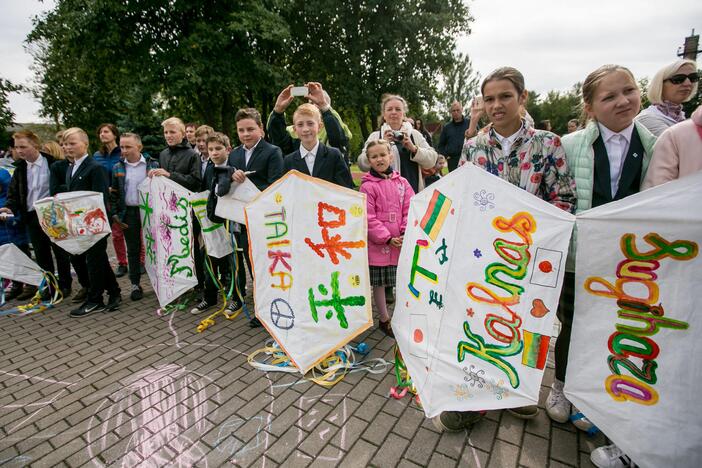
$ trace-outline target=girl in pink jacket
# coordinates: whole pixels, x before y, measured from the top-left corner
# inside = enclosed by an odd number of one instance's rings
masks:
[[[390,316],[387,309],[385,286],[394,287],[398,260],[406,226],[410,199],[415,194],[408,181],[390,167],[392,158],[390,144],[385,140],[373,140],[366,145],[366,153],[371,167],[370,171],[363,176],[360,191],[367,195],[368,247],[370,270],[370,280],[373,291],[373,295],[380,318],[380,328],[386,335],[394,337],[390,324]]]

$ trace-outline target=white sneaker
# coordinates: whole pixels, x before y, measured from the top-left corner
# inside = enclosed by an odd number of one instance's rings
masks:
[[[577,407],[573,406],[572,407],[570,419],[575,427],[582,431],[587,432],[593,431],[595,427],[593,423],[588,419],[579,411]]]
[[[606,446],[600,447],[591,452],[591,460],[594,465],[599,468],[632,468],[636,466],[626,454],[614,444]]]
[[[559,423],[564,423],[569,420],[571,412],[571,405],[564,395],[563,390],[564,383],[558,380],[554,380],[554,381],[547,399],[545,405],[548,416],[553,420]]]
[[[190,310],[191,314],[196,315],[204,312],[208,310],[213,307],[214,304],[211,304],[204,300],[201,301],[201,302],[196,305],[193,309]]]

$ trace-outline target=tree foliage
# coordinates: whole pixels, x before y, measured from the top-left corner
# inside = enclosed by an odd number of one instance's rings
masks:
[[[480,74],[473,69],[472,63],[470,58],[467,54],[457,53],[447,67],[444,68],[441,73],[443,84],[441,91],[437,97],[439,115],[448,115],[451,104],[455,99],[463,105],[464,109],[468,109],[469,103],[473,97],[479,93]]]
[[[22,91],[22,87],[14,84],[8,80],[0,78],[0,128],[4,128],[13,124],[15,115],[11,110],[9,106],[9,94]]]
[[[14,124],[15,113],[9,108],[9,94],[22,91],[22,87],[14,84],[8,80],[0,78],[0,141],[3,145],[8,136],[6,130],[6,128]]]
[[[356,119],[364,137],[373,126],[382,93],[401,93],[417,109],[436,98],[436,76],[452,62],[456,36],[467,32],[471,17],[462,0],[412,0],[396,3],[374,0],[347,2],[321,0],[317,2],[274,0],[223,0],[216,2],[201,0],[58,0],[55,9],[37,18],[26,43],[35,57],[36,93],[42,104],[42,113],[53,121],[92,129],[104,121],[118,122],[123,128],[139,131],[157,130],[159,119],[169,114],[211,125],[232,135],[234,129],[233,116],[237,107],[252,106],[268,114],[280,89],[289,82],[321,81],[346,119]]]
[[[552,127],[552,131],[557,134],[562,135],[567,133],[567,122],[572,119],[579,119],[581,112],[581,83],[576,83],[570,90],[565,92],[555,91],[549,91],[544,98],[535,92],[530,91],[528,97],[526,106],[527,110],[534,120],[536,125],[543,120],[550,120]]]
[[[297,82],[312,79],[322,81],[333,97],[335,103],[355,116],[364,139],[376,127],[381,97],[386,93],[396,93],[406,98],[413,113],[421,113],[423,106],[433,101],[439,91],[436,86],[438,74],[454,60],[455,37],[468,32],[472,19],[466,5],[461,0],[412,0],[401,2],[388,2],[380,0],[359,0],[351,2],[341,2],[334,0],[321,0],[314,2],[295,0],[286,18],[293,37],[290,68]]]

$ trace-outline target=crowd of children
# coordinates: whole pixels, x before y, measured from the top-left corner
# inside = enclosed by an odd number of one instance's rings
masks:
[[[572,214],[624,198],[646,188],[702,169],[702,108],[698,108],[690,122],[681,115],[680,104],[695,93],[699,77],[692,62],[683,60],[671,64],[655,77],[650,87],[658,92],[652,108],[638,117],[642,100],[636,80],[626,67],[605,64],[585,77],[582,88],[585,127],[561,138],[549,131],[535,129],[524,108],[528,96],[521,72],[508,66],[493,71],[482,81],[481,96],[470,108],[474,119],[484,114],[489,123],[478,131],[477,120],[470,123],[459,164],[471,163]],[[97,130],[103,148],[92,158],[87,155],[88,139],[86,132],[75,128],[64,131],[62,145],[68,163],[60,166],[47,156],[45,169],[38,153],[38,139],[27,132],[15,133],[15,143],[26,155],[10,181],[6,205],[0,211],[19,214],[18,219],[29,219],[31,244],[44,240],[33,226],[31,201],[50,192],[40,187],[46,171],[51,165],[52,195],[61,191],[88,190],[102,192],[113,222],[113,233],[122,233],[126,242],[126,257],[118,252],[119,263],[130,276],[132,301],[144,297],[140,282],[143,257],[136,187],[147,177],[167,177],[191,191],[210,190],[206,213],[212,222],[223,222],[215,214],[218,195],[226,194],[232,183],[242,183],[248,178],[261,191],[292,169],[350,189],[355,187],[344,153],[346,132],[319,83],[307,83],[307,102],[294,110],[291,128],[286,125],[284,113],[294,98],[292,85],[281,91],[267,125],[271,142],[266,141],[261,115],[253,108],[240,109],[234,118],[240,145],[232,149],[228,137],[207,126],[185,125],[179,118],[170,118],[161,123],[167,145],[156,160],[142,155],[139,135],[122,133],[107,123]],[[379,327],[387,336],[393,336],[386,293],[393,288],[411,197],[436,180],[447,162],[407,120],[407,104],[401,96],[390,94],[381,99],[381,126],[367,138],[357,164],[364,174],[359,190],[367,195],[368,249],[372,294],[379,317]],[[555,347],[556,376],[545,406],[549,417],[558,422],[572,421],[579,429],[588,430],[593,426],[563,395],[574,305],[574,255],[577,241],[574,234],[558,312],[561,328]],[[245,295],[244,261],[251,272],[246,226],[231,224],[238,247],[235,272],[228,259],[209,257],[210,273],[204,274],[205,256],[197,258],[202,297],[191,313],[201,314],[218,304],[218,288],[236,281],[237,288],[227,307],[231,313],[241,309]],[[70,256],[81,284],[86,290],[84,303],[70,315],[80,317],[99,310],[118,308],[121,293],[107,261],[105,238],[81,256]],[[433,421],[440,430],[461,431],[481,420],[482,412],[444,412]],[[599,467],[627,467],[631,460],[614,445],[594,450],[591,461]],[[530,418],[538,414],[537,406],[510,409],[517,417]],[[66,273],[67,256],[59,252],[59,284]],[[46,262],[48,241],[42,254],[42,267],[53,271],[53,265]],[[662,133],[659,145],[647,125]],[[103,291],[108,293],[107,304],[103,303]],[[60,286],[70,292],[70,284]],[[261,325],[253,318],[251,326]]]

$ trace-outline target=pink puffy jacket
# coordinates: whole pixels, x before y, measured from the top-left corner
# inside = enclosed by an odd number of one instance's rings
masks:
[[[368,241],[369,264],[373,266],[386,266],[398,264],[400,249],[390,246],[387,242],[393,237],[397,237],[404,234],[406,226],[410,199],[414,194],[409,182],[395,170],[389,179],[378,178],[369,173],[363,175],[360,191],[367,195]]]

